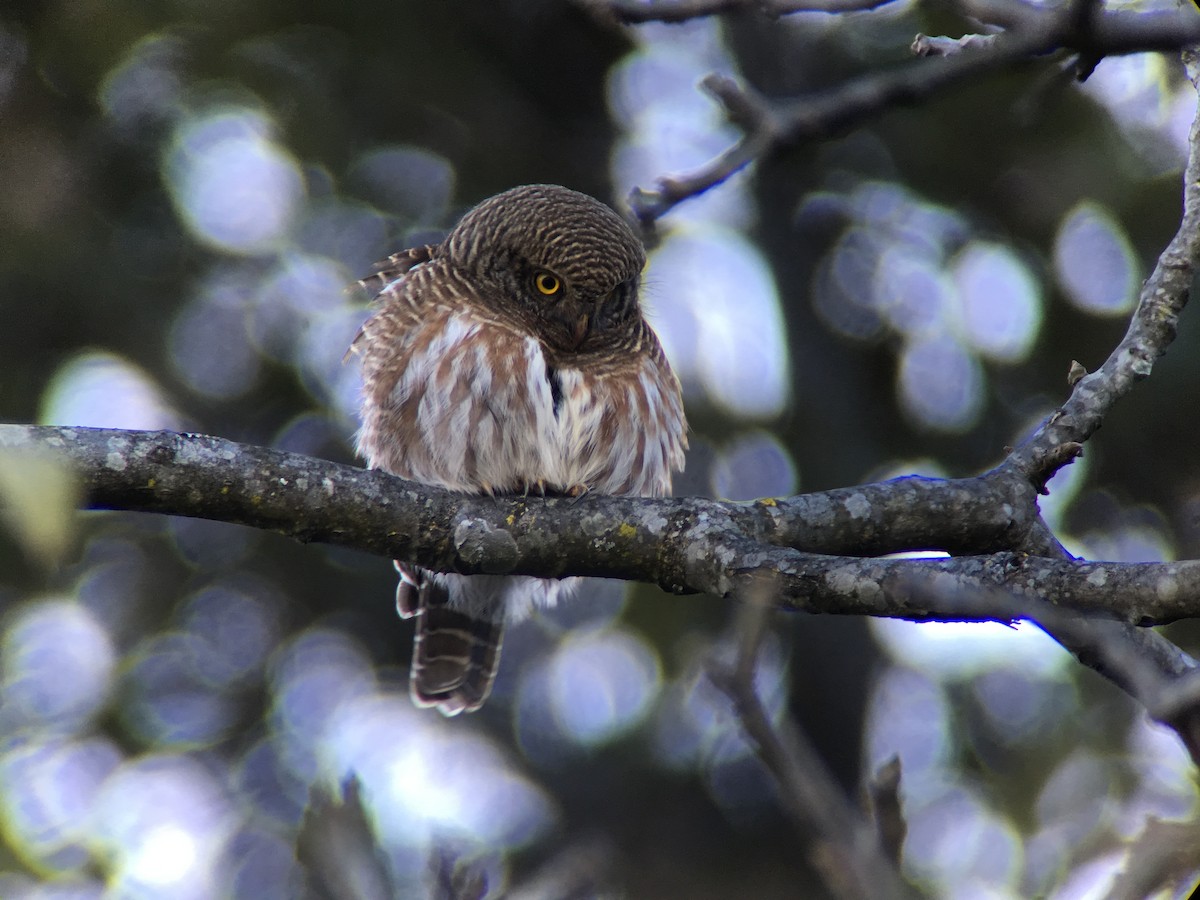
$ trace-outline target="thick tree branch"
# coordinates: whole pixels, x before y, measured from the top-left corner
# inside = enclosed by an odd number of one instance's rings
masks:
[[[1146,625],[1200,614],[1200,562],[1126,564],[1032,557],[1013,551],[942,559],[861,558],[842,554],[852,526],[861,530],[871,551],[968,544],[963,535],[986,536],[997,547],[1006,531],[1019,535],[1023,516],[1016,505],[1001,505],[1007,524],[991,509],[973,529],[962,521],[983,511],[981,500],[1001,476],[978,478],[981,494],[976,496],[969,481],[905,479],[823,494],[744,504],[695,499],[588,497],[581,501],[464,497],[371,471],[201,435],[0,424],[0,447],[57,456],[78,473],[91,508],[147,511],[233,522],[271,530],[301,540],[344,545],[444,571],[514,573],[553,577],[586,575],[652,582],[670,591],[732,594],[763,573],[774,573],[779,589],[774,604],[787,610],[927,619],[984,620],[997,618],[985,595],[994,588],[1025,598],[1050,598],[1060,606]],[[892,532],[886,509],[907,508]],[[927,583],[937,588],[936,598],[919,587]],[[918,517],[929,518],[923,529],[914,526]]]

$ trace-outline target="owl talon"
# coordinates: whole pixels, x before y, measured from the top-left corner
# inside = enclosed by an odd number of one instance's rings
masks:
[[[543,479],[539,478],[535,480],[522,482],[521,489],[521,493],[522,499],[527,500],[533,495],[541,498],[544,504],[547,499],[548,493],[547,482]]]
[[[592,491],[586,484],[577,484],[569,487],[565,492],[566,496],[571,498],[570,504],[573,505]]]

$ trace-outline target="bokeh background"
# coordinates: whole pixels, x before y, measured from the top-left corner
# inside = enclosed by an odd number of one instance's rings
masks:
[[[861,72],[905,63],[913,32],[961,34],[965,23],[902,0],[873,12],[614,28],[571,3],[535,0],[284,3],[267,0],[47,0],[0,8],[0,421],[195,430],[351,462],[359,372],[341,357],[368,307],[347,285],[392,251],[434,238],[478,200],[520,182],[557,181],[618,205],[632,187],[709,159],[737,136],[695,84],[708,71],[736,75],[775,97],[832,87]],[[301,895],[305,881],[293,848],[309,789],[358,773],[368,819],[401,896],[428,891],[432,860],[457,861],[513,895],[693,898],[821,896],[765,775],[702,667],[730,650],[728,603],[596,581],[578,602],[510,631],[496,694],[481,714],[452,722],[411,708],[404,688],[411,635],[393,612],[389,561],[198,520],[87,513],[59,565],[45,565],[9,531],[0,532],[0,888],[3,898],[281,898]],[[836,487],[911,472],[966,476],[991,466],[1065,395],[1070,360],[1095,368],[1120,336],[1140,283],[1178,222],[1180,169],[1194,95],[1169,56],[1106,59],[1082,86],[1050,59],[891,113],[844,137],[790,151],[679,207],[664,220],[647,272],[646,305],[684,384],[694,447],[677,492],[741,499]],[[1186,755],[1172,735],[1035,630],[790,616],[775,621],[759,676],[769,710],[798,721],[847,790],[894,753],[903,760],[907,875],[946,897],[1085,897],[1109,878],[1147,815],[1190,819],[1198,798]],[[1188,315],[1171,353],[1054,484],[1043,510],[1070,550],[1099,559],[1152,560],[1199,556],[1200,326]],[[1197,629],[1183,624],[1171,636],[1198,651]]]

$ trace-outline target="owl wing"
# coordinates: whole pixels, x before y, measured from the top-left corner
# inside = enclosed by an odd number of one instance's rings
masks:
[[[385,288],[417,266],[431,260],[436,249],[436,245],[423,245],[395,253],[373,265],[371,273],[357,282],[362,287],[374,296],[379,297]]]
[[[371,466],[421,482],[470,493],[517,490],[545,476],[546,433],[553,416],[553,402],[538,342],[476,309],[466,288],[438,270],[434,266],[419,266],[381,292],[382,308],[365,323],[353,347],[363,358],[364,384],[363,419],[358,448]],[[399,615],[416,620],[410,689],[415,702],[450,715],[479,708],[490,692],[498,666],[506,608],[513,602],[528,604],[538,580],[437,574],[397,562],[401,578],[396,594]]]

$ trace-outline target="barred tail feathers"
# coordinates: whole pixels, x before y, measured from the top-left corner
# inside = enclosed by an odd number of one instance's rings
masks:
[[[416,608],[412,614],[416,619],[413,656],[410,674],[410,693],[415,704],[422,707],[435,707],[446,717],[479,710],[491,692],[498,668],[504,627],[504,609],[501,601],[494,610],[482,614],[466,612],[452,605],[451,590],[443,581],[426,575],[418,592]],[[411,591],[411,586],[402,581],[398,593],[398,609],[400,592]]]

